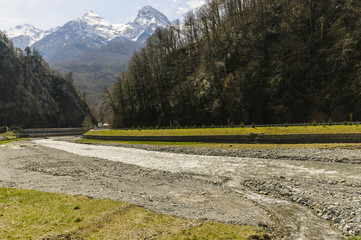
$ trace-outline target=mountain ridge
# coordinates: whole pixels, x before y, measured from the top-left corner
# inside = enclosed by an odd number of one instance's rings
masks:
[[[41,45],[45,44],[49,46],[48,41],[61,40],[77,39],[78,38],[91,40],[98,47],[103,46],[114,40],[128,40],[145,42],[146,38],[144,34],[149,32],[148,37],[159,27],[164,28],[171,24],[168,18],[162,13],[156,9],[150,6],[144,6],[138,13],[133,22],[129,22],[125,24],[114,24],[105,19],[93,11],[89,11],[81,17],[70,21],[61,26],[44,31],[30,24],[24,24],[16,26],[4,31],[7,35],[14,43],[15,46],[24,49],[27,45],[38,49],[41,54],[43,50],[46,56],[47,50]]]

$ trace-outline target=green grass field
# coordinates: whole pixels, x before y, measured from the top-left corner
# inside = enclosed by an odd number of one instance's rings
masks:
[[[0,145],[13,142],[16,141],[28,140],[28,138],[20,138],[18,139],[12,139],[8,140],[0,141]]]
[[[84,135],[94,135],[117,136],[193,136],[216,135],[248,135],[253,133],[256,134],[281,135],[282,134],[327,134],[350,133],[361,133],[361,126],[354,125],[350,126],[339,125],[335,126],[318,126],[276,127],[269,127],[247,128],[209,128],[187,129],[170,129],[148,130],[105,130],[89,131]]]
[[[134,205],[107,200],[96,200],[81,196],[73,196],[62,194],[56,194],[27,190],[0,188],[0,239],[106,239],[262,239],[267,233],[262,229],[248,226],[229,225],[215,222],[177,218],[148,211]]]
[[[330,126],[324,125],[326,126],[276,127],[242,128],[212,128],[190,129],[171,129],[149,130],[103,130],[89,131],[84,135],[107,136],[193,136],[216,135],[248,135],[252,133],[257,134],[281,135],[282,134],[331,134],[354,133],[361,133],[361,126],[353,125],[344,125]],[[264,149],[287,148],[316,148],[339,149],[361,149],[361,144],[345,144],[341,143],[329,144],[233,144],[181,142],[160,142],[132,141],[134,142],[115,141],[91,140],[83,139],[76,142],[90,144],[97,143],[101,143],[105,144],[109,143],[114,144],[143,144],[159,146],[165,145],[165,146],[188,147],[210,148],[233,149]]]

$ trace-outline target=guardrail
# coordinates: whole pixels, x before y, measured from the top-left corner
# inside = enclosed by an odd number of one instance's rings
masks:
[[[21,130],[20,135],[20,137],[37,137],[56,136],[68,136],[83,135],[86,131],[82,128],[39,128],[37,129],[25,129]]]

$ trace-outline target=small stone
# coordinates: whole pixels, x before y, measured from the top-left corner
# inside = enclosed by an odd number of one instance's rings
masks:
[[[342,221],[342,218],[336,218],[335,220],[334,218],[334,223],[338,224],[339,223]]]

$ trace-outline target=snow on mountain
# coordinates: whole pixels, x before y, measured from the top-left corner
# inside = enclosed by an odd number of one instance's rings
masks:
[[[77,39],[81,39],[90,41],[97,47],[105,45],[113,40],[127,40],[144,42],[158,28],[164,28],[170,25],[170,22],[166,16],[157,10],[150,6],[144,6],[138,13],[136,19],[132,22],[125,24],[113,24],[101,17],[93,11],[88,12],[83,16],[67,23],[63,26],[45,31],[39,29],[29,24],[25,24],[17,26],[5,31],[8,37],[13,41],[15,46],[23,49],[27,46],[32,46],[43,49],[37,49],[44,52],[44,48],[43,45],[45,44],[47,49],[52,47],[50,45],[57,45],[55,42],[72,40]]]
[[[157,28],[165,28],[171,24],[167,17],[159,11],[150,6],[145,6],[139,11],[137,16],[134,21],[122,26],[123,30],[120,33],[116,39],[119,40],[128,40],[144,42],[148,37],[154,33]]]
[[[150,6],[145,6],[139,11],[137,16],[134,21],[126,24],[113,24],[92,11],[89,12],[77,19],[73,20],[58,28],[45,31],[38,29],[31,25],[26,24],[9,29],[6,33],[13,42],[15,46],[23,49],[27,46],[31,46],[31,48],[36,48],[50,65],[57,64],[65,60],[73,57],[86,51],[104,46],[114,42],[126,40],[135,41],[142,43],[155,32],[156,28],[164,28],[170,25],[170,22],[166,16],[157,10]]]
[[[56,28],[51,29],[47,31],[44,31],[33,26],[34,25],[26,24],[22,24],[9,29],[9,30],[4,31],[7,35],[13,42],[16,47],[23,49],[25,49],[25,47],[30,46],[41,39],[47,35],[48,35],[57,30]]]

